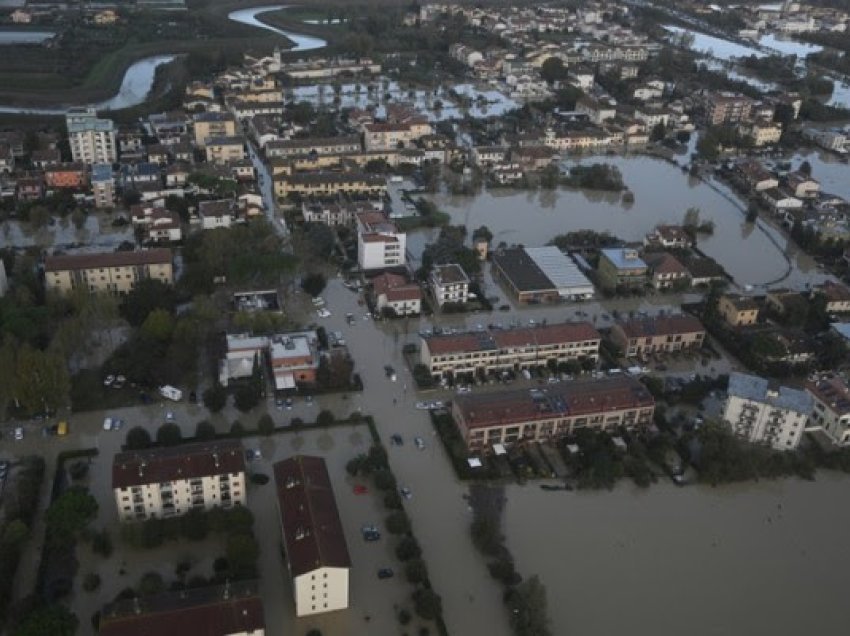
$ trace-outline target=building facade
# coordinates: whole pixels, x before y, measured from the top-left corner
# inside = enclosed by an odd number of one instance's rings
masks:
[[[759,304],[753,299],[748,297],[742,296],[722,295],[718,302],[718,310],[720,314],[729,325],[736,327],[753,325],[757,322],[759,314]]]
[[[173,260],[171,250],[163,248],[139,251],[49,256],[45,260],[45,285],[48,292],[67,293],[82,287],[92,293],[102,293],[125,294],[130,292],[140,280],[151,279],[158,280],[170,286],[173,282]]]
[[[452,413],[462,438],[470,451],[486,451],[495,444],[509,445],[515,443],[551,440],[570,435],[583,428],[610,431],[623,427],[630,429],[647,426],[652,422],[655,405],[654,399],[644,384],[628,376],[549,385],[545,388],[492,393],[462,394],[452,399]]]
[[[376,307],[380,312],[389,307],[396,316],[403,316],[418,315],[421,311],[422,291],[418,284],[408,282],[404,276],[385,272],[374,278],[372,283]]]
[[[466,303],[469,297],[469,279],[462,267],[457,264],[433,265],[429,280],[432,292],[437,304],[441,307],[446,303]]]
[[[100,163],[112,164],[117,161],[117,150],[116,131],[112,120],[98,118],[95,108],[77,108],[69,110],[66,116],[66,124],[73,161],[90,165]]]
[[[845,379],[835,373],[826,373],[810,379],[804,387],[813,398],[813,409],[810,424],[814,426],[820,426],[837,446],[850,446],[850,389]]]
[[[194,130],[194,141],[197,146],[203,148],[206,144],[207,138],[226,137],[231,137],[237,135],[237,123],[235,117],[229,114],[217,112],[203,112],[194,116],[193,126]]]
[[[228,508],[246,504],[245,464],[244,451],[241,442],[229,440],[217,442],[206,442],[120,453],[114,456],[112,471],[112,486],[119,518],[123,522],[179,516],[193,510],[209,510],[216,507]]]
[[[599,279],[602,286],[608,289],[628,289],[641,288],[646,284],[648,268],[645,262],[641,259],[637,250],[630,248],[607,248],[600,251],[598,270]]]
[[[420,362],[425,365],[436,379],[449,375],[512,371],[532,368],[548,364],[550,360],[560,363],[586,359],[597,361],[601,336],[588,322],[577,322],[546,325],[513,329],[496,329],[459,334],[442,334],[421,337]]]
[[[363,270],[372,270],[399,267],[406,264],[406,233],[399,231],[396,225],[379,212],[364,212],[357,215],[358,253],[358,265]]]
[[[300,617],[324,613],[347,608],[349,601],[349,577],[351,562],[330,479],[324,459],[317,457],[297,455],[273,465],[284,551],[295,599],[296,616]]]
[[[797,447],[812,411],[812,396],[805,391],[785,387],[771,388],[767,379],[756,376],[734,372],[730,375],[726,402],[724,407],[723,418],[731,427],[734,433],[750,442],[768,445],[777,450],[791,450]]]
[[[700,348],[704,341],[706,332],[700,321],[693,316],[680,315],[676,316],[662,316],[651,318],[638,318],[615,324],[611,330],[611,339],[627,357],[641,356]]]

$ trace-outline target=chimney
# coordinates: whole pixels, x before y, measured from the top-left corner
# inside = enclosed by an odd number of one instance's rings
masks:
[[[214,452],[212,455],[214,462],[215,468],[219,468],[220,467],[219,456],[217,452]]]
[[[139,599],[138,597],[134,597],[133,601],[134,609],[134,613],[138,615],[141,614],[141,609]]]

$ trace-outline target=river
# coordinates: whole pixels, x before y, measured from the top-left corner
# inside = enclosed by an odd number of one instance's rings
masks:
[[[551,191],[499,189],[487,190],[475,197],[440,194],[433,197],[436,204],[451,216],[453,224],[464,224],[471,229],[486,224],[494,234],[494,244],[501,242],[531,246],[547,244],[555,235],[581,229],[606,231],[627,241],[639,241],[659,223],[681,223],[686,210],[691,207],[700,208],[702,221],[714,221],[714,234],[700,236],[698,243],[700,249],[723,265],[739,285],[759,285],[782,278],[790,260],[792,267],[783,284],[803,289],[814,278],[820,277],[812,260],[801,252],[776,229],[760,221],[758,228],[746,223],[739,207],[712,187],[684,173],[677,167],[659,159],[637,155],[630,156],[588,157],[580,161],[585,164],[603,162],[615,165],[621,172],[626,185],[635,195],[634,204],[622,204],[620,194],[563,188]],[[412,232],[407,246],[416,255],[425,243],[433,239],[437,230]],[[814,171],[816,176],[827,171],[818,165]],[[728,192],[721,185],[716,184],[721,191]]]
[[[125,73],[118,93],[109,99],[97,103],[85,104],[100,110],[116,110],[136,106],[145,102],[149,95],[153,86],[157,69],[175,58],[173,54],[162,54],[141,59],[132,64]],[[256,16],[260,14],[285,8],[284,4],[243,9],[229,14],[228,18],[236,22],[268,30],[286,37],[294,44],[289,51],[310,51],[326,46],[327,42],[321,38],[278,29],[259,21]],[[33,108],[0,105],[0,113],[14,113],[38,115],[62,115],[70,108],[81,104],[62,104],[49,108]],[[2,32],[0,32],[0,45],[2,42]],[[14,34],[26,33],[22,31]]]
[[[547,588],[553,634],[607,635],[628,632],[639,634],[673,634],[685,632],[688,636],[834,634],[846,633],[845,597],[850,578],[850,550],[845,537],[850,518],[850,509],[839,503],[846,500],[848,477],[819,472],[816,483],[788,479],[712,489],[700,486],[681,488],[661,483],[644,492],[623,483],[610,493],[549,493],[532,486],[511,486],[506,489],[505,535],[521,574],[538,574]]]

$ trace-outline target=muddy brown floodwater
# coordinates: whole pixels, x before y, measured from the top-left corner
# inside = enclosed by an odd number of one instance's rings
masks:
[[[845,504],[850,478],[821,472],[815,482],[788,480],[714,489],[698,486],[679,488],[663,483],[643,492],[624,484],[611,493],[582,493],[546,492],[532,486],[508,488],[505,527],[508,544],[523,574],[538,573],[547,588],[554,634],[596,635],[685,633],[689,636],[832,634],[846,633],[846,591],[850,582],[850,547],[846,540],[850,511]]]

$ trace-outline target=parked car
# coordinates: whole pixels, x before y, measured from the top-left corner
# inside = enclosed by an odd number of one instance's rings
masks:
[[[111,417],[107,417],[104,419],[103,426],[103,430],[106,431],[111,431],[113,427],[113,420]]]
[[[16,441],[18,441],[23,440],[24,436],[24,431],[22,427],[16,427],[14,431],[14,437]]]
[[[364,540],[371,542],[379,540],[381,536],[376,526],[372,525],[363,525],[361,530]]]
[[[394,571],[390,568],[379,568],[377,575],[379,579],[386,579],[394,577]]]
[[[424,450],[425,448],[425,443],[422,437],[416,436],[414,440],[415,445],[418,450]]]
[[[403,439],[401,435],[396,433],[396,434],[391,435],[391,440],[392,444],[399,446],[403,445]]]
[[[412,498],[412,492],[410,488],[408,487],[401,487],[399,491],[400,494],[404,499],[409,500]]]
[[[111,386],[114,382],[115,380],[115,376],[110,374],[111,375],[107,375],[103,381],[103,385],[107,387]]]

